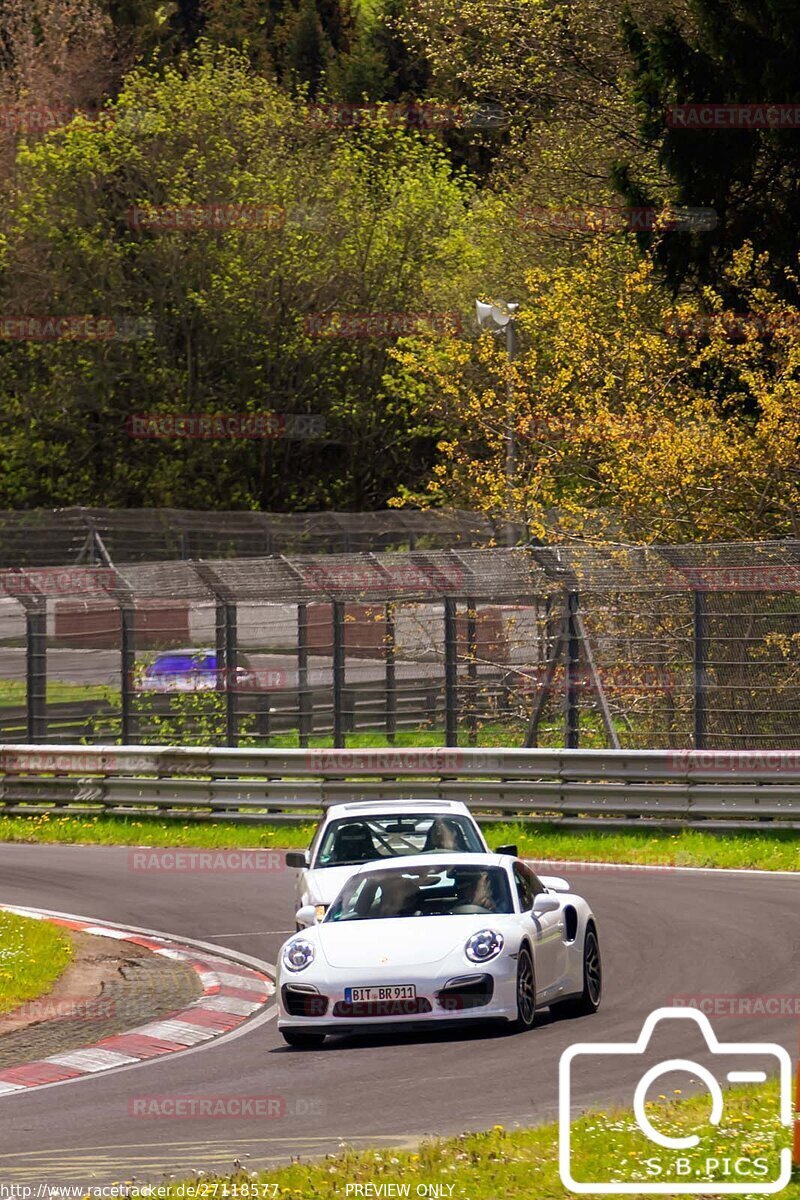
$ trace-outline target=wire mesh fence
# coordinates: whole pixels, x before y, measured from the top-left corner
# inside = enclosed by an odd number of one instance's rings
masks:
[[[113,562],[103,542],[106,563],[43,568],[22,564],[0,570],[0,742],[36,741],[299,746],[412,744],[618,746],[637,748],[787,749],[800,742],[800,541],[659,547],[574,545],[309,555],[305,554]]]
[[[295,553],[335,553],[482,546],[508,541],[509,534],[516,543],[528,540],[524,525],[513,526],[485,514],[454,510],[390,510],[362,513],[313,512],[296,514],[237,511],[223,512],[168,509],[135,509],[68,508],[56,510],[0,511],[0,568],[10,568],[72,562],[133,562],[182,559],[245,557]]]

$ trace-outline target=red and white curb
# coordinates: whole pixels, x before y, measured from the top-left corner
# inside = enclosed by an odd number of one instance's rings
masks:
[[[53,923],[86,934],[107,937],[144,947],[161,956],[183,962],[197,973],[204,993],[188,1007],[158,1020],[103,1039],[95,1045],[58,1054],[16,1067],[0,1069],[0,1096],[71,1080],[181,1052],[232,1033],[266,1006],[276,993],[273,979],[265,972],[268,965],[241,955],[226,957],[226,952],[206,944],[42,910],[0,904],[0,910]]]

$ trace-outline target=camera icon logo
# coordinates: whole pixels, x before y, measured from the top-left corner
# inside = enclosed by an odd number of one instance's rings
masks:
[[[706,1015],[692,1008],[661,1008],[648,1016],[635,1043],[579,1043],[568,1048],[561,1057],[559,1071],[559,1166],[562,1185],[575,1194],[765,1195],[780,1192],[790,1182],[792,1171],[791,1150],[787,1145],[770,1153],[752,1148],[751,1129],[724,1126],[725,1101],[720,1078],[733,1085],[763,1084],[778,1064],[779,1096],[775,1111],[765,1115],[779,1139],[792,1125],[792,1064],[786,1048],[772,1043],[720,1043]],[[697,1026],[706,1052],[719,1057],[720,1074],[686,1057],[666,1058],[651,1065],[640,1075],[632,1100],[636,1128],[631,1132],[636,1149],[618,1163],[609,1160],[600,1172],[597,1168],[597,1147],[581,1146],[581,1121],[573,1128],[572,1113],[575,1076],[579,1068],[608,1070],[615,1060],[610,1056],[646,1057],[654,1032],[687,1032],[687,1021]],[[647,1095],[654,1082],[671,1073],[682,1073],[703,1084],[711,1096],[710,1112],[696,1132],[674,1136],[655,1127],[656,1109],[648,1112]],[[587,1168],[595,1178],[584,1178]]]

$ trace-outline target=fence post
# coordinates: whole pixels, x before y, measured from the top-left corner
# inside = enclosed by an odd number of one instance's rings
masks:
[[[468,597],[466,601],[467,613],[467,667],[468,685],[467,692],[468,700],[466,713],[469,744],[474,747],[477,743],[477,712],[478,684],[477,657],[477,612],[474,598]]]
[[[302,748],[307,748],[309,735],[311,728],[310,713],[311,709],[308,688],[308,611],[306,603],[298,603],[297,610],[297,661],[298,683],[298,729],[299,743]]]
[[[567,749],[579,748],[579,724],[580,720],[579,695],[580,636],[578,619],[579,605],[579,592],[570,590],[567,594],[567,647],[565,681],[565,697],[566,701],[565,722],[565,745]]]
[[[705,749],[707,732],[707,637],[708,629],[706,595],[702,590],[695,590],[694,596],[693,649],[694,683],[694,749]]]
[[[458,705],[457,682],[457,639],[456,602],[452,595],[444,598],[444,661],[445,683],[445,746],[458,746]]]
[[[224,605],[225,621],[224,625],[225,647],[225,689],[226,711],[226,745],[233,747],[238,746],[237,698],[236,684],[237,634],[237,605],[229,600]]]
[[[345,664],[344,626],[345,604],[340,601],[332,601],[333,667],[333,732],[334,748],[345,748],[344,696]]]
[[[121,744],[131,744],[134,740],[134,715],[133,711],[135,660],[135,609],[130,602],[121,602],[120,607],[121,693]]]
[[[385,669],[385,728],[388,742],[394,745],[396,730],[397,703],[396,682],[396,650],[395,605],[390,602],[385,605],[385,630],[384,647]]]
[[[46,699],[47,663],[46,635],[47,629],[46,598],[40,595],[35,598],[27,599],[25,606],[26,636],[26,686],[27,738],[30,743],[47,740],[47,703]]]

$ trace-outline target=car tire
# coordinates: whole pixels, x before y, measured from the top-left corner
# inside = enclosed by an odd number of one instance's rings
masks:
[[[321,1047],[325,1039],[325,1033],[317,1033],[295,1029],[282,1029],[280,1032],[286,1043],[293,1048],[302,1049],[312,1049]]]
[[[527,946],[523,946],[519,953],[517,961],[516,994],[517,1017],[512,1023],[512,1029],[516,1032],[525,1032],[533,1027],[536,1017],[536,989],[534,965],[531,953]]]
[[[580,996],[554,1003],[551,1007],[552,1014],[559,1017],[575,1017],[590,1015],[599,1009],[602,996],[602,964],[597,930],[593,923],[589,923],[585,934],[582,959],[583,965],[583,990]]]

